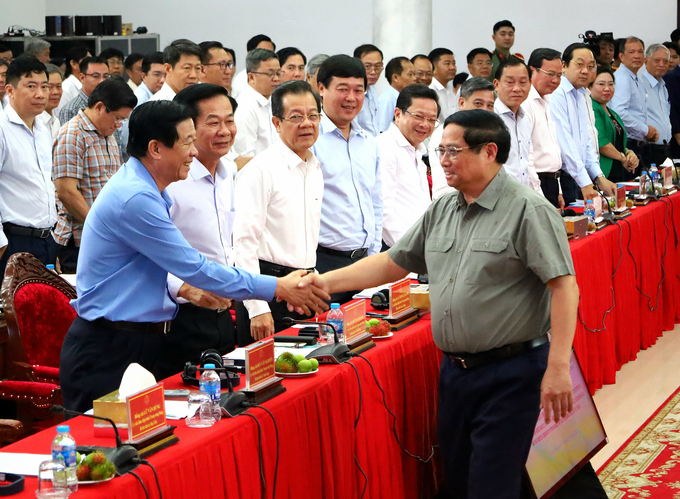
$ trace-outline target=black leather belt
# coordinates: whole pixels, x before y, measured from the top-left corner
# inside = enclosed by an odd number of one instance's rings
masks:
[[[10,482],[6,485],[0,485],[0,496],[7,496],[16,494],[24,490],[25,480],[23,476],[15,474],[7,473],[0,473],[0,482]]]
[[[3,223],[3,231],[7,234],[45,239],[51,234],[52,228],[39,229],[21,226],[9,222],[7,223]]]
[[[361,248],[353,250],[347,251],[341,251],[323,247],[321,246],[317,246],[318,251],[326,254],[339,256],[348,257],[352,259],[359,259],[363,258],[367,256],[368,248]]]
[[[478,353],[452,353],[444,352],[453,362],[456,366],[466,369],[471,369],[512,357],[526,351],[546,344],[549,340],[547,334],[532,340],[520,343],[516,343]]]
[[[259,260],[260,271],[262,275],[267,275],[277,277],[283,277],[288,275],[293,272],[300,269],[277,264],[261,260]],[[316,270],[313,268],[306,269],[301,269],[309,272],[313,272]]]
[[[561,173],[559,170],[555,172],[538,172],[537,174],[539,178],[559,179],[561,175]]]
[[[171,321],[161,322],[157,323],[149,322],[114,321],[103,318],[99,318],[93,322],[112,329],[148,333],[161,334],[165,334],[170,331],[171,325]]]

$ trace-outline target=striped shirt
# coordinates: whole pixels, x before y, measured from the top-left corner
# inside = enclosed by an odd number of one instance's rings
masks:
[[[61,128],[55,142],[53,150],[53,166],[52,175],[54,180],[64,177],[78,178],[78,189],[90,207],[103,187],[120,166],[120,154],[118,144],[113,137],[104,137],[96,129],[93,123],[82,110]],[[72,234],[75,238],[75,243],[79,248],[83,224],[76,222],[61,202],[57,199],[58,217],[57,224],[53,232],[54,238],[58,244],[66,245]]]

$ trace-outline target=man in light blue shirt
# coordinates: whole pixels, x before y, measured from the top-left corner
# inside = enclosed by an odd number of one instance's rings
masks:
[[[325,184],[322,207],[319,241],[317,252],[317,269],[323,272],[347,266],[369,254],[378,253],[382,246],[382,224],[383,210],[379,147],[375,139],[359,126],[354,119],[361,108],[364,98],[367,79],[364,66],[359,59],[343,55],[329,57],[320,67],[317,76],[319,90],[322,100],[324,114],[319,125],[319,137],[312,150],[320,162]],[[353,293],[349,292],[333,296],[333,301],[349,301]]]
[[[385,76],[390,85],[381,95],[378,102],[379,129],[380,133],[386,131],[394,120],[396,104],[399,94],[404,87],[415,83],[415,69],[413,64],[407,57],[397,57],[389,61],[385,69]]]
[[[646,53],[646,66],[639,71],[639,77],[646,94],[647,106],[646,122],[658,130],[658,137],[654,144],[647,144],[643,149],[642,161],[647,165],[663,163],[668,155],[671,141],[670,101],[668,91],[663,77],[667,72],[670,60],[670,50],[661,44],[653,44],[648,47]]]
[[[358,115],[356,118],[359,125],[369,134],[374,138],[381,132],[379,124],[379,116],[378,97],[375,89],[375,85],[378,81],[383,69],[383,53],[379,48],[371,44],[365,44],[356,48],[354,52],[354,57],[360,60],[365,69],[367,80],[367,85],[365,89],[365,99]]]
[[[574,202],[580,193],[585,200],[593,199],[599,195],[594,187],[593,182],[608,195],[613,195],[616,185],[605,178],[600,167],[598,157],[591,140],[589,130],[585,90],[596,70],[596,63],[592,52],[586,44],[576,43],[568,46],[562,57],[563,76],[560,85],[553,93],[550,100],[550,111],[555,124],[557,139],[561,149],[562,165],[562,174],[560,178],[565,205]]]
[[[194,145],[196,134],[189,109],[179,104],[167,101],[155,101],[136,108],[130,117],[130,158],[102,189],[86,218],[81,244],[77,287],[78,297],[71,303],[78,314],[69,331],[62,346],[60,377],[65,407],[83,412],[91,407],[93,400],[118,388],[124,372],[131,362],[138,363],[153,373],[171,320],[175,317],[178,307],[167,288],[168,271],[193,287],[206,291],[194,296],[178,294],[200,306],[210,306],[214,294],[222,298],[271,300],[275,296],[306,312],[323,310],[322,299],[329,297],[325,293],[301,295],[297,286],[306,271],[297,271],[281,279],[253,274],[209,261],[189,244],[172,222],[169,212],[172,203],[165,189],[170,183],[186,178],[197,151]]]
[[[147,101],[157,92],[161,89],[165,81],[166,73],[163,61],[163,56],[162,52],[154,52],[146,55],[142,61],[142,82],[134,92],[138,100],[138,106]]]
[[[619,49],[619,56],[621,60],[621,64],[615,73],[616,91],[608,106],[622,118],[628,137],[628,142],[627,146],[641,156],[643,147],[646,141],[654,142],[658,140],[658,130],[648,122],[647,113],[647,97],[639,73],[644,63],[644,43],[638,37],[628,37]]]

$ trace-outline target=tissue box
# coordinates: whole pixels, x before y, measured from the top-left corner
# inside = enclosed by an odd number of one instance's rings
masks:
[[[93,401],[94,415],[112,419],[115,423],[122,439],[127,439],[128,418],[127,413],[127,407],[125,399],[121,400],[118,397],[119,392],[116,390]],[[94,427],[94,435],[102,437],[116,437],[112,427],[107,421],[95,420]]]
[[[430,309],[429,288],[429,284],[420,284],[422,285],[412,286],[411,289],[411,307],[417,309]]]

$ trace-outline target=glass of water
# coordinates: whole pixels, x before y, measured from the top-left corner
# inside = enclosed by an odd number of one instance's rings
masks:
[[[199,392],[197,393],[191,393],[188,398],[188,415],[186,419],[186,425],[195,428],[204,428],[212,426],[215,422],[212,410],[212,402],[210,398],[206,393]]]
[[[36,491],[36,497],[39,499],[67,499],[71,492],[67,485],[65,465],[64,460],[50,460],[42,462],[39,467],[38,480],[38,488]]]

